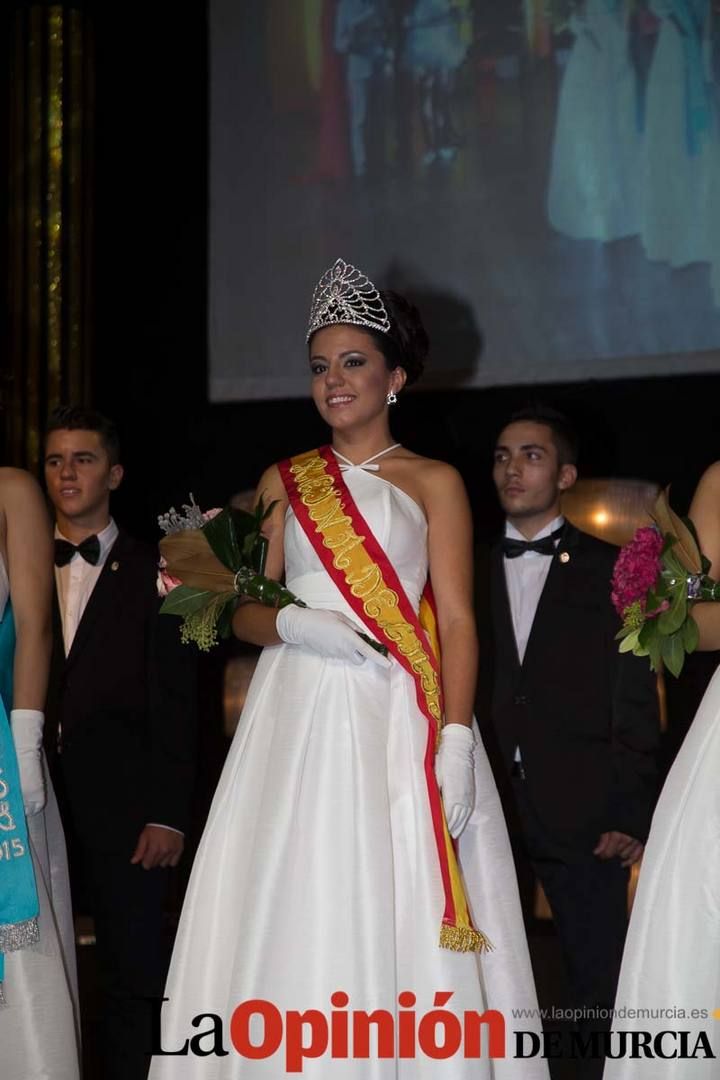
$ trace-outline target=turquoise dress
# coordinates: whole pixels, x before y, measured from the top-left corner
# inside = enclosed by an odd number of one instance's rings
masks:
[[[5,955],[5,987],[6,1005],[0,1008],[0,1075],[3,1080],[79,1080],[77,985],[72,914],[65,843],[56,800],[46,769],[47,801],[44,811],[27,819],[28,831],[40,907],[39,921],[40,940],[38,945]],[[0,698],[8,716],[12,707],[12,677],[15,647],[15,633],[10,605],[8,575],[0,555]]]

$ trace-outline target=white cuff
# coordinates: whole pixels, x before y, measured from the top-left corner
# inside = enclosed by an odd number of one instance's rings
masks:
[[[184,832],[173,827],[169,826],[159,823],[152,822],[148,822],[145,826],[159,827],[167,830],[176,833],[184,838]]]

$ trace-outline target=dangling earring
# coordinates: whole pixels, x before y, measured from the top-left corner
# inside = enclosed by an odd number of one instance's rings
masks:
[[[386,404],[389,406],[396,404],[398,399],[396,394],[394,390],[391,390],[386,397]]]

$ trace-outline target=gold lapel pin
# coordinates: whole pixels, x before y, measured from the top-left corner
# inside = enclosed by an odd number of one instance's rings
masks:
[[[111,570],[116,572],[119,568],[119,562],[115,561],[113,561],[111,565]]]
[[[560,562],[564,564],[569,563],[570,559],[570,554],[566,551],[562,551],[559,556]]]

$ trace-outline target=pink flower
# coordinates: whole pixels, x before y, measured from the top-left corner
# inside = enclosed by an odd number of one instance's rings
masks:
[[[670,608],[670,600],[664,599],[657,608],[652,611],[646,611],[646,618],[650,619],[658,616]]]
[[[175,588],[182,585],[182,581],[168,573],[166,569],[167,565],[165,558],[160,556],[159,568],[157,578],[157,590],[159,598],[164,598]]]
[[[222,508],[213,508],[209,510],[204,512],[202,515],[205,522],[212,520],[217,515],[222,512]]]
[[[632,541],[621,549],[614,568],[612,580],[612,601],[620,618],[631,604],[639,602],[644,612],[648,590],[656,584],[662,568],[660,558],[664,541],[659,531],[653,527],[645,527],[637,530]],[[661,606],[652,615],[659,614],[661,610],[666,610]]]

